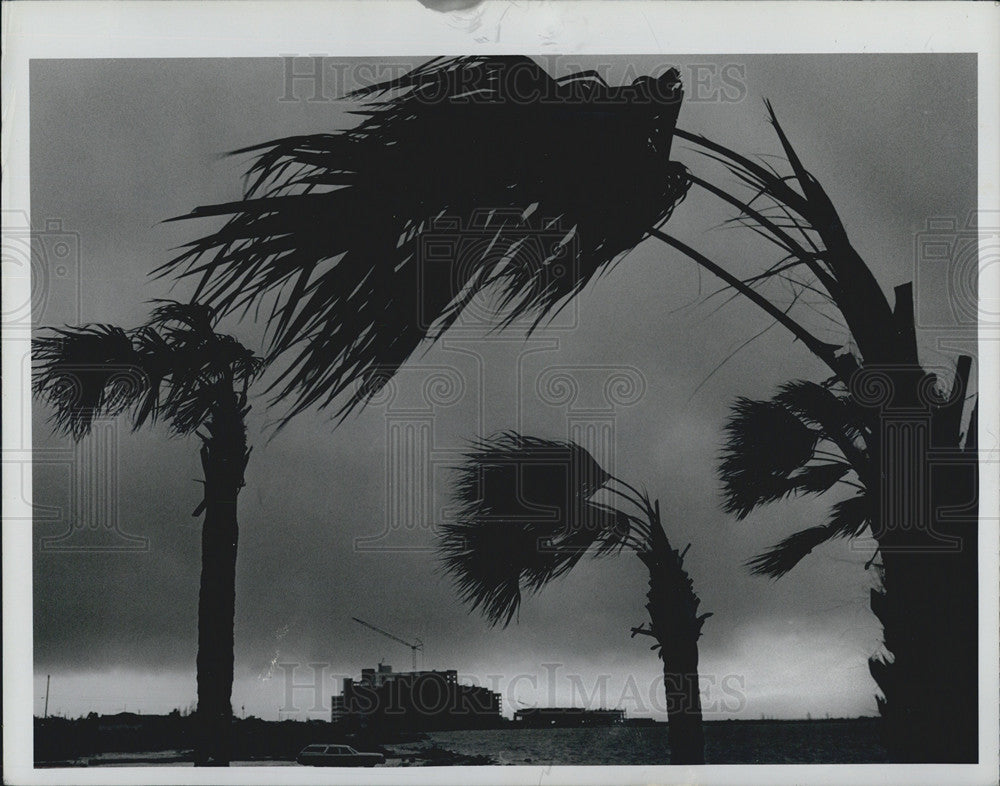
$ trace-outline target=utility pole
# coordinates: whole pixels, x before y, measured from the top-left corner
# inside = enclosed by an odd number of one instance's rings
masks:
[[[47,677],[46,688],[45,701],[44,714],[44,718],[47,718],[48,714],[49,694],[50,682],[51,676],[50,673]]]

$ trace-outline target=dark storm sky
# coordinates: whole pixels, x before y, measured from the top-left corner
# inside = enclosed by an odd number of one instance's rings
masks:
[[[630,555],[588,563],[523,605],[517,625],[494,631],[460,605],[429,552],[454,451],[467,437],[515,426],[542,436],[565,438],[574,423],[613,429],[615,474],[646,486],[663,502],[668,535],[678,544],[693,543],[686,561],[709,619],[702,640],[702,672],[709,684],[708,715],[745,717],[872,713],[875,706],[866,660],[879,646],[879,631],[867,608],[870,551],[841,543],[824,546],[777,584],[749,576],[741,563],[791,532],[824,519],[831,500],[782,503],[738,523],[722,513],[713,469],[728,403],[737,395],[764,396],[789,378],[819,378],[824,370],[775,326],[714,372],[718,365],[769,321],[747,303],[699,300],[718,286],[683,258],[651,239],[585,291],[563,319],[526,342],[520,330],[488,335],[477,315],[402,370],[388,398],[335,428],[326,414],[305,413],[272,439],[265,397],[258,396],[249,420],[254,451],[241,501],[234,705],[271,719],[285,702],[286,663],[328,663],[323,690],[383,658],[398,669],[409,668],[410,651],[349,621],[354,615],[425,644],[423,666],[453,669],[503,690],[505,705],[581,702],[579,686],[596,702],[654,715],[659,662],[627,629],[644,620],[642,566]],[[31,73],[31,173],[33,226],[56,220],[80,250],[79,267],[59,277],[39,312],[47,325],[96,321],[133,325],[145,318],[149,298],[168,296],[168,283],[146,277],[175,247],[212,226],[158,223],[198,205],[239,197],[243,162],[219,158],[223,151],[287,135],[331,130],[351,124],[348,104],[311,100],[312,85],[296,82],[297,100],[287,100],[281,60],[34,61]],[[928,218],[965,215],[976,206],[976,60],[965,55],[735,56],[579,57],[542,61],[555,74],[596,67],[612,85],[677,64],[688,89],[679,124],[751,153],[776,154],[778,144],[766,122],[762,98],[770,98],[800,155],[829,191],[859,251],[887,289],[917,277],[921,324],[952,323],[943,268],[915,270],[914,241]],[[36,697],[52,673],[52,712],[161,711],[193,702],[200,534],[191,512],[199,501],[196,440],[169,440],[163,427],[132,434],[120,423],[108,448],[86,447],[75,461],[62,440],[51,437],[41,407],[32,416],[37,450],[33,501],[57,509],[56,521],[36,521],[33,567]],[[757,270],[774,255],[746,231],[716,228],[730,214],[710,198],[693,192],[672,218],[672,232],[740,273]],[[68,550],[64,547],[122,545],[122,536],[84,529],[42,549],[41,540],[65,532],[69,521],[103,526],[110,514],[121,531],[149,539],[146,551]],[[392,61],[328,61],[323,93],[337,96]],[[407,475],[392,468],[407,465],[388,444],[403,433],[430,435],[429,461]],[[941,328],[920,333],[927,363],[950,367],[954,355],[937,347]],[[629,403],[609,407],[604,388],[622,374],[638,386]],[[260,345],[261,327],[249,320],[224,326],[249,344]],[[805,310],[801,318],[833,341],[842,336],[836,326]],[[111,500],[112,515],[90,503],[86,486],[103,477],[97,496]],[[559,398],[561,374],[575,380],[579,391],[572,405]],[[296,690],[293,703],[304,713],[313,707],[311,690]],[[674,155],[694,167],[699,157],[679,143]],[[72,474],[82,480],[74,497],[67,481]],[[294,681],[312,681],[304,666]]]

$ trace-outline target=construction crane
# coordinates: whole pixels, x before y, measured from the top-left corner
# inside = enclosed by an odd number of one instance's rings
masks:
[[[417,671],[417,651],[423,649],[423,643],[419,638],[413,643],[407,641],[372,624],[358,618],[352,616],[352,620],[397,642],[410,648],[412,653],[413,671]]]

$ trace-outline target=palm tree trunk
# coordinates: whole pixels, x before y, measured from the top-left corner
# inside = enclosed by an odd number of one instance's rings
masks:
[[[977,598],[975,548],[958,555],[883,553],[882,589],[872,591],[872,609],[882,624],[887,658],[871,659],[869,668],[883,695],[878,702],[883,724],[883,736],[891,761],[906,763],[968,763],[977,761],[978,741],[978,718],[977,695],[978,670],[976,618]]]
[[[975,415],[971,419],[963,446],[959,431],[970,361],[962,359],[953,386],[960,391],[954,403],[933,407],[917,392],[920,374],[897,371],[889,375],[893,397],[882,405],[872,453],[882,478],[875,527],[881,555],[881,589],[872,591],[871,608],[882,624],[887,657],[871,659],[869,668],[882,693],[878,702],[883,724],[884,740],[892,762],[976,762],[978,749],[978,570]],[[944,467],[933,459],[935,448],[949,463]]]
[[[204,510],[201,580],[199,602],[197,672],[198,701],[195,750],[195,765],[228,766],[231,757],[232,719],[231,699],[234,663],[235,573],[238,541],[237,498],[244,481],[244,473],[249,455],[244,421],[245,409],[230,388],[221,395],[207,427],[210,436],[203,438],[201,457],[205,481],[205,497],[195,515]]]
[[[669,744],[671,753],[670,763],[682,765],[704,764],[704,738],[699,685],[697,645],[685,642],[668,650],[666,646],[670,642],[661,642],[660,650],[663,655],[664,688],[668,711]]]
[[[698,669],[698,641],[705,615],[697,615],[699,600],[693,589],[693,584],[683,567],[683,555],[671,547],[658,520],[653,521],[650,548],[638,554],[649,570],[649,588],[646,607],[650,615],[652,635],[658,643],[659,655],[663,662],[664,688],[667,707],[671,764],[705,764],[704,743]]]

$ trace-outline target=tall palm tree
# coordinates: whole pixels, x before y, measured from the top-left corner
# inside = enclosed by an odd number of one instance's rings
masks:
[[[698,614],[699,599],[683,566],[683,553],[672,548],[661,524],[659,501],[605,471],[590,453],[576,443],[547,440],[510,431],[481,441],[463,457],[452,492],[458,507],[455,521],[441,525],[438,547],[445,571],[451,575],[461,596],[474,610],[479,609],[491,624],[508,626],[518,611],[523,592],[535,593],[573,568],[588,553],[599,557],[630,550],[639,557],[650,575],[646,604],[651,626],[632,627],[632,635],[642,634],[653,637],[662,660],[670,737],[671,764],[704,764],[704,747],[698,677],[698,641],[707,613]]]
[[[868,664],[883,694],[877,701],[885,722],[885,742],[896,761],[968,761],[976,759],[976,723],[970,723],[977,691],[974,649],[977,638],[973,607],[954,606],[957,600],[968,603],[976,599],[977,550],[966,545],[974,533],[965,521],[936,522],[930,533],[917,525],[902,531],[881,524],[879,498],[885,491],[885,463],[879,463],[878,451],[886,451],[877,418],[833,379],[823,384],[801,381],[784,385],[776,396],[767,400],[738,399],[726,426],[726,440],[719,466],[727,510],[741,520],[761,506],[804,494],[823,495],[841,488],[848,495],[832,505],[829,521],[796,531],[747,563],[753,573],[777,579],[785,575],[817,547],[834,538],[869,538],[877,547],[865,568],[875,564],[882,587],[872,590],[871,607],[883,626],[885,647],[890,656],[874,656]],[[949,437],[962,447],[949,457],[954,467],[927,478],[927,501],[958,510],[974,495],[974,480],[961,471],[975,465],[977,416],[974,407],[965,431]],[[939,406],[930,414],[930,431],[958,429],[968,362],[961,363],[954,395],[938,393]],[[919,449],[919,437],[912,441],[912,449]],[[907,457],[897,457],[897,461],[913,464]],[[943,715],[949,726],[936,721]]]
[[[233,337],[215,332],[216,313],[208,307],[161,301],[146,324],[131,331],[103,323],[51,331],[33,340],[33,385],[35,394],[53,406],[53,428],[78,440],[88,435],[96,418],[127,416],[135,429],[162,418],[175,436],[195,434],[202,440],[200,454],[204,478],[204,497],[192,515],[204,515],[198,618],[196,764],[228,765],[230,761],[235,597],[235,571],[238,535],[237,502],[250,452],[246,442],[247,387],[262,369],[263,361]]]
[[[858,484],[858,496],[836,504],[829,524],[804,530],[750,563],[757,572],[777,577],[826,536],[856,536],[868,526],[876,543],[881,588],[872,592],[871,608],[883,626],[886,656],[871,658],[870,670],[882,694],[878,699],[886,747],[895,762],[973,762],[978,757],[978,572],[976,407],[968,408],[971,357],[960,356],[950,383],[922,367],[917,349],[912,284],[897,285],[892,306],[849,237],[844,224],[821,184],[804,166],[768,103],[767,110],[789,166],[785,175],[711,141],[679,130],[675,134],[698,144],[706,155],[722,163],[751,191],[744,200],[695,175],[690,181],[739,210],[736,220],[770,241],[783,256],[751,279],[726,282],[767,311],[833,372],[822,385],[788,385],[772,402],[738,402],[728,430],[729,443],[720,468],[731,512],[744,517],[752,506],[776,500],[775,493],[819,492],[845,480]],[[757,289],[763,282],[778,280],[793,288],[792,307],[806,293],[832,309],[846,336],[841,344],[823,343]],[[759,436],[769,417],[786,429],[790,442],[782,449],[752,450],[746,434]],[[804,460],[788,475],[780,462],[806,456],[803,423],[820,433],[812,457],[830,459],[817,451],[828,448],[838,457],[830,463]],[[721,270],[717,264],[683,242],[654,230],[654,234],[712,272]],[[758,466],[741,475],[742,455]]]
[[[366,402],[424,341],[439,338],[473,298],[488,291],[506,311],[501,327],[530,314],[529,329],[551,315],[610,265],[647,238],[656,238],[712,274],[761,309],[827,366],[844,393],[859,404],[874,374],[887,380],[893,412],[924,409],[933,416],[934,448],[966,456],[950,471],[964,476],[962,483],[934,482],[930,499],[917,504],[909,477],[926,469],[927,452],[885,446],[887,420],[869,407],[865,443],[880,480],[869,486],[883,560],[885,603],[908,619],[906,632],[885,634],[892,661],[875,669],[891,753],[898,760],[974,759],[978,712],[975,686],[967,675],[977,675],[975,510],[942,524],[963,546],[946,554],[923,521],[931,508],[962,506],[952,498],[975,474],[975,454],[963,451],[961,405],[944,407],[926,400],[925,392],[942,386],[921,371],[913,326],[912,289],[897,286],[893,306],[850,239],[829,196],[799,158],[768,103],[767,109],[789,167],[783,173],[709,139],[675,127],[683,92],[676,71],[612,88],[591,71],[553,80],[529,57],[437,58],[401,77],[352,93],[373,101],[362,110],[363,121],[350,131],[287,138],[258,146],[245,199],[196,209],[182,218],[225,217],[225,226],[196,241],[158,273],[199,278],[197,297],[225,312],[270,305],[271,357],[287,356],[285,370],[275,383],[279,397],[293,401],[289,417],[311,405],[328,406],[339,398],[341,415]],[[737,222],[772,242],[780,256],[746,280],[663,229],[674,208],[692,187],[731,206]],[[844,325],[844,339],[834,344],[820,339],[798,315],[806,295],[820,298]],[[692,142],[709,166],[721,163],[740,184],[722,186],[670,159],[673,137]],[[424,252],[427,238],[465,241],[441,263]],[[794,291],[791,305],[765,291],[766,284],[785,283]],[[885,514],[887,500],[910,499],[907,514]],[[948,641],[949,670],[932,654]],[[935,702],[954,716],[914,710]],[[967,615],[945,614],[947,607],[969,609]],[[942,747],[964,733],[967,744]],[[965,390],[960,371],[952,388]]]

